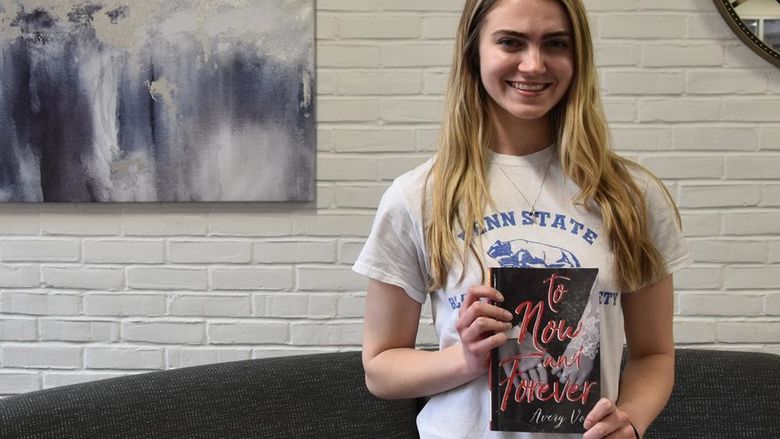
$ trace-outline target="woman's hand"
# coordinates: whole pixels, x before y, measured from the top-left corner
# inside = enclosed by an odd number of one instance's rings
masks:
[[[584,421],[584,426],[587,432],[583,435],[583,439],[598,439],[602,438],[617,439],[635,439],[636,435],[630,421],[628,414],[617,406],[614,402],[605,398],[601,398],[596,404]]]
[[[512,314],[508,311],[488,303],[487,299],[502,303],[505,299],[496,289],[486,286],[479,285],[470,287],[461,306],[459,316],[455,326],[460,337],[467,370],[476,377],[480,375],[487,369],[490,351],[506,343],[507,337],[504,332],[511,329]]]

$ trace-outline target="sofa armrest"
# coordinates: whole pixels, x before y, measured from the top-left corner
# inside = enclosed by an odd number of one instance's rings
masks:
[[[686,439],[705,438],[709,439],[770,438],[780,438],[780,356],[762,353],[722,351],[693,349],[677,349],[676,354],[675,385],[668,405],[647,431],[645,438]]]
[[[419,405],[417,400],[386,401],[375,398],[366,390],[359,351],[232,362],[141,374],[39,391],[0,400],[0,438],[103,438],[126,437],[195,438],[199,437],[240,438],[338,437],[342,438],[389,437],[403,438],[417,437],[415,420]]]

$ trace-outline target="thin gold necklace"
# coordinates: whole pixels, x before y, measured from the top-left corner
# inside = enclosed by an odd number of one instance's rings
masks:
[[[535,224],[537,220],[535,207],[547,178],[551,164],[556,155],[557,154],[553,151],[544,173],[543,178],[533,202],[530,202],[528,198],[524,194],[515,183],[508,175],[502,166],[496,161],[494,162],[500,171],[506,179],[523,198],[530,207],[530,212],[533,223]]]

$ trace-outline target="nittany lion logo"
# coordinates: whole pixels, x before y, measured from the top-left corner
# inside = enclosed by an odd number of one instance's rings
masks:
[[[576,268],[580,267],[580,263],[573,253],[565,249],[536,242],[520,239],[505,241],[497,240],[489,249],[487,254],[498,262],[501,267],[535,267],[558,268]]]

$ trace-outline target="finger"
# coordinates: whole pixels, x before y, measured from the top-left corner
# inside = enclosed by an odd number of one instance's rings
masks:
[[[524,372],[520,374],[522,379],[527,381],[531,381],[528,372]]]
[[[500,321],[487,317],[478,317],[470,326],[460,332],[461,340],[464,343],[472,342],[483,339],[498,333],[502,333],[506,339],[506,334],[503,333],[511,328],[510,323]]]
[[[461,308],[467,308],[476,302],[484,298],[498,302],[504,302],[504,297],[496,289],[482,285],[476,285],[469,288]]]
[[[541,381],[545,384],[549,382],[549,377],[548,373],[547,368],[542,366],[543,367],[539,367]]]
[[[499,307],[482,302],[475,302],[466,309],[462,311],[456,323],[456,329],[461,331],[472,325],[473,322],[478,318],[483,316],[492,318],[498,320],[508,322],[512,321],[512,313]]]
[[[539,371],[535,368],[531,368],[528,372],[528,374],[530,378],[533,382],[539,382],[540,378],[538,372]]]
[[[576,384],[579,386],[583,386],[587,378],[587,374],[582,371],[578,371],[578,373],[576,379]]]
[[[630,426],[627,413],[619,410],[616,410],[596,423],[592,427],[588,428],[582,439],[595,439],[611,437],[614,438],[629,437],[634,437],[633,430]],[[623,432],[631,434],[628,436],[624,436]]]
[[[587,429],[599,422],[604,418],[605,418],[616,410],[615,404],[610,400],[606,398],[601,398],[595,405],[586,418],[584,422],[584,427]]]
[[[498,333],[472,343],[464,343],[464,348],[468,350],[469,353],[476,356],[481,356],[489,353],[493,349],[502,345],[508,341],[504,333]]]

